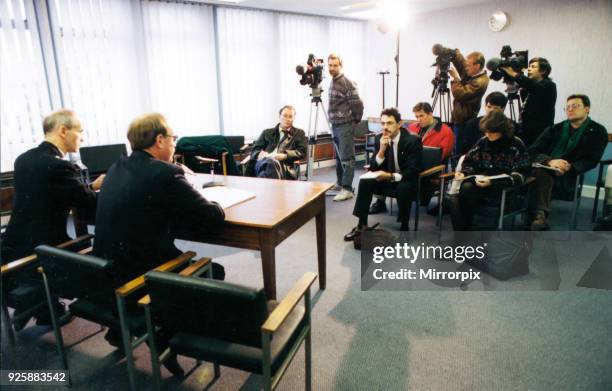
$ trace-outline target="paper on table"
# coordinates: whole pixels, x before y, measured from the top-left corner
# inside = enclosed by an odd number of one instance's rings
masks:
[[[385,171],[371,171],[361,175],[359,178],[362,179],[375,179]]]
[[[185,175],[188,182],[205,198],[210,201],[214,201],[219,203],[221,207],[225,209],[250,199],[255,198],[255,194],[246,190],[224,187],[226,186],[219,186],[203,188],[202,187],[204,183],[210,182],[212,176],[203,174],[197,174],[193,175]]]
[[[204,189],[198,189],[202,196],[208,200],[217,202],[225,209],[250,199],[255,198],[255,194],[246,190],[224,187],[226,186],[217,186],[213,187],[209,187]]]

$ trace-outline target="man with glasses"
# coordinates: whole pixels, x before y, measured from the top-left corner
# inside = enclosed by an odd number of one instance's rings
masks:
[[[517,135],[521,138],[528,147],[537,139],[544,129],[554,124],[555,107],[557,95],[556,84],[550,79],[551,67],[550,63],[544,58],[540,57],[530,59],[527,71],[527,77],[521,73],[515,72],[511,67],[505,67],[501,68],[509,76],[514,79],[521,88],[520,93],[521,99],[524,103],[521,114],[521,128]]]
[[[81,182],[79,168],[64,158],[67,153],[77,152],[83,140],[83,130],[79,120],[73,111],[62,109],[51,114],[44,118],[43,125],[45,140],[38,146],[20,155],[15,161],[14,170],[15,196],[10,220],[2,240],[2,264],[33,254],[36,246],[43,244],[56,245],[70,240],[67,231],[67,220],[70,210],[75,207],[94,213],[96,205],[96,190],[100,189],[104,179],[104,174],[88,186]],[[24,270],[12,279],[3,281],[5,292],[20,285],[32,285],[42,289],[39,275],[33,270]],[[36,314],[37,324],[49,324],[50,320],[46,308],[40,314]],[[27,320],[14,326],[19,330],[25,326]],[[23,308],[18,307],[16,311],[17,315]],[[30,305],[23,302],[25,309]]]
[[[220,226],[225,218],[224,210],[215,202],[209,202],[186,180],[183,168],[172,163],[177,137],[161,114],[153,113],[135,119],[130,125],[127,136],[133,151],[129,157],[123,157],[110,168],[99,196],[96,217],[96,238],[93,251],[96,256],[114,261],[113,273],[118,286],[180,255],[181,251],[174,244],[177,229],[201,231]],[[111,345],[120,346],[120,331],[110,328],[105,338]],[[183,371],[174,357],[163,364],[175,375],[182,375]],[[224,277],[223,267],[213,262],[213,277],[219,279]]]
[[[532,216],[531,230],[545,230],[550,229],[547,221],[551,199],[553,192],[565,198],[573,192],[577,176],[590,170],[596,166],[600,160],[607,144],[608,138],[606,128],[589,118],[590,108],[590,100],[588,96],[575,94],[567,98],[566,108],[567,120],[546,129],[529,149],[533,162],[546,166],[542,168],[533,168],[532,175],[536,178],[535,189],[531,193],[529,204]]]

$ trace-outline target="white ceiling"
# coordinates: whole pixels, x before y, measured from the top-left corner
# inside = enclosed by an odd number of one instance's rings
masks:
[[[267,0],[244,0],[235,5],[245,7],[301,13],[319,15],[367,19],[378,19],[381,15],[377,11],[379,0]],[[465,6],[486,2],[486,0],[386,0],[386,2],[392,6],[396,5],[412,14],[424,13],[439,10]],[[190,0],[195,1],[217,4],[234,4],[237,2],[233,1],[212,0],[210,1],[205,0]]]

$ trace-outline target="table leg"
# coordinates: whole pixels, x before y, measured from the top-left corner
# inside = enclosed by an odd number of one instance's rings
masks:
[[[259,238],[260,242],[261,256],[262,268],[264,284],[264,288],[267,300],[276,300],[276,289],[275,266],[275,253],[274,236],[269,232],[260,232]]]
[[[316,229],[317,243],[318,265],[318,275],[320,289],[323,290],[326,288],[326,223],[325,200],[323,195],[320,202],[322,203],[320,212],[316,216]]]

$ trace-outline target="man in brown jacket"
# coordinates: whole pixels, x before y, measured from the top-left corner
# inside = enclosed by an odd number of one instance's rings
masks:
[[[481,101],[488,87],[489,79],[484,69],[485,61],[483,54],[479,52],[472,52],[465,58],[457,48],[452,60],[454,68],[450,68],[449,73],[452,79],[451,86],[451,91],[454,97],[451,121],[453,122],[453,129],[455,133],[455,147],[461,144],[462,136],[461,131],[464,125],[469,119],[476,118],[479,112],[481,105]]]

